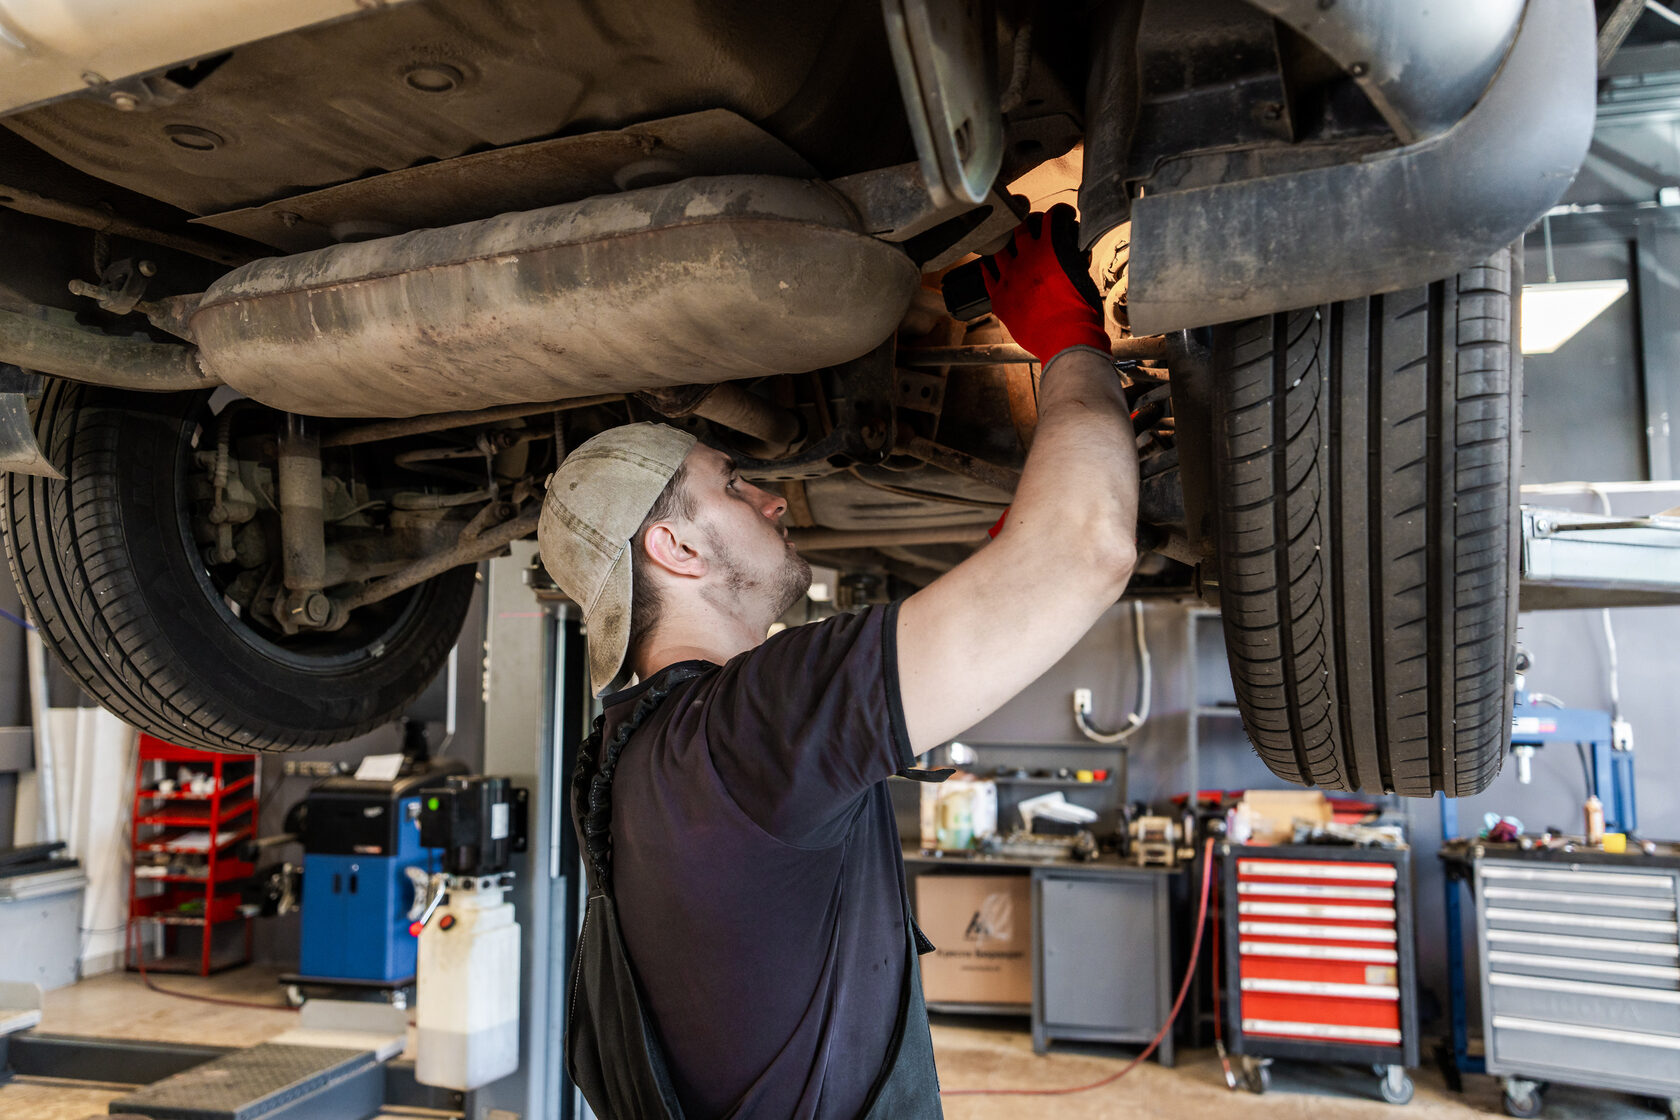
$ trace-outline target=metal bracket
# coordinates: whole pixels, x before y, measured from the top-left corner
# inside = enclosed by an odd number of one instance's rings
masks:
[[[786,481],[822,477],[849,465],[881,462],[892,451],[896,438],[897,375],[894,366],[896,339],[889,338],[869,354],[823,372],[834,408],[832,430],[787,459],[761,460],[744,455],[736,448],[730,448],[740,473],[752,480]]]
[[[1614,517],[1524,506],[1521,511],[1521,608],[1527,610],[1649,605],[1680,602],[1680,518],[1658,515],[1647,517]]]
[[[954,202],[983,203],[1002,166],[1004,134],[996,72],[993,9],[988,0],[882,0],[886,29],[901,92],[929,192],[939,206]]]

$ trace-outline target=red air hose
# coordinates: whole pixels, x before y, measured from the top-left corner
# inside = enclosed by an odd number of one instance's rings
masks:
[[[1211,836],[1206,842],[1203,857],[1203,870],[1198,917],[1192,943],[1192,952],[1176,998],[1167,1018],[1146,1048],[1121,1070],[1092,1083],[1070,1087],[1043,1089],[941,1089],[941,1095],[1002,1095],[1043,1096],[1081,1093],[1108,1085],[1124,1077],[1149,1057],[1171,1029],[1182,1007],[1196,971],[1209,907],[1214,840]]]

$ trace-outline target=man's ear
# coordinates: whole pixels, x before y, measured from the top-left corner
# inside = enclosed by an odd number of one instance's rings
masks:
[[[655,566],[674,576],[692,578],[705,576],[708,566],[706,560],[690,543],[675,523],[661,521],[649,526],[642,537],[642,545],[647,556]]]

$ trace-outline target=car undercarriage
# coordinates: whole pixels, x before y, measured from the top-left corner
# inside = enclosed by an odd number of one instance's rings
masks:
[[[0,86],[0,363],[0,466],[7,468],[7,548],[26,601],[74,676],[142,729],[192,745],[286,749],[340,740],[387,719],[437,671],[471,592],[471,565],[533,531],[546,480],[568,448],[612,425],[653,418],[689,428],[732,455],[747,478],[781,487],[801,552],[851,575],[861,597],[897,598],[962,562],[1007,507],[1036,426],[1036,366],[991,316],[941,297],[950,270],[999,247],[1027,211],[1075,201],[1136,426],[1142,475],[1136,593],[1199,594],[1222,605],[1249,734],[1275,771],[1304,783],[1427,794],[1481,789],[1502,757],[1514,591],[1511,519],[1521,361],[1510,341],[1520,273],[1506,248],[1567,186],[1591,133],[1592,7],[1583,0],[1503,0],[1457,16],[1276,0],[1120,0],[1084,5],[828,1],[771,12],[756,4],[408,0],[321,22],[318,4],[270,5],[268,37],[235,43],[211,20],[193,57],[159,56],[122,74],[65,61],[106,46],[65,34]],[[1359,614],[1375,644],[1456,588],[1481,588],[1474,641],[1432,632],[1418,657],[1427,680],[1364,728],[1334,715],[1361,669],[1316,638]],[[1341,519],[1392,529],[1342,549]],[[150,621],[112,615],[98,604],[137,594]],[[1338,685],[1309,696],[1319,664],[1336,664]],[[1391,546],[1410,533],[1427,571]]]

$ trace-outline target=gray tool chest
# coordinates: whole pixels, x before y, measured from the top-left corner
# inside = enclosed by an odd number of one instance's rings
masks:
[[[1680,1097],[1680,932],[1676,909],[1680,862],[1638,855],[1502,851],[1489,847],[1472,849],[1486,1072],[1506,1078],[1507,1108],[1519,1115],[1537,1115],[1543,1083],[1554,1082],[1673,1098]]]

